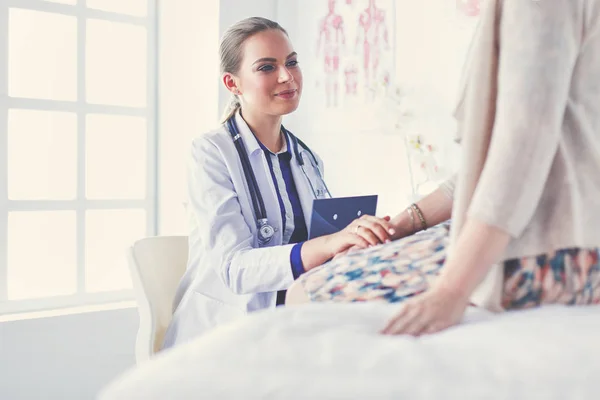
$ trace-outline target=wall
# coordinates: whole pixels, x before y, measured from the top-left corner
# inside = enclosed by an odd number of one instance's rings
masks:
[[[277,17],[277,0],[255,0],[251,1],[233,0],[207,1],[179,0],[163,1],[160,10],[160,26],[159,74],[161,78],[159,84],[159,186],[158,200],[159,208],[158,231],[160,235],[186,234],[186,218],[183,204],[186,197],[186,162],[188,158],[190,142],[194,137],[215,128],[218,124],[219,118],[229,99],[229,95],[221,85],[218,64],[218,46],[220,37],[228,26],[243,18],[251,16],[261,16],[273,19]]]
[[[138,323],[136,308],[126,308],[117,310],[94,312],[71,315],[4,322],[0,323],[0,399],[13,400],[82,400],[93,399],[99,390],[121,372],[135,363],[134,346]]]
[[[218,66],[215,61],[218,56],[218,25],[219,1],[170,0],[161,2],[159,8],[159,46],[158,125],[159,129],[158,158],[158,230],[160,234],[179,234],[185,232],[185,216],[183,203],[185,199],[186,177],[186,161],[190,150],[189,145],[193,137],[214,127],[217,121],[218,109]]]

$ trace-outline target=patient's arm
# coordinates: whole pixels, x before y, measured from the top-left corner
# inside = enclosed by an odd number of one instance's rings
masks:
[[[433,226],[450,219],[452,210],[453,200],[449,195],[447,187],[441,187],[436,190],[416,203],[423,215],[429,227]],[[396,234],[392,238],[395,240],[412,234],[422,229],[419,220],[416,215],[414,227],[409,214],[405,209],[390,221],[396,230]]]

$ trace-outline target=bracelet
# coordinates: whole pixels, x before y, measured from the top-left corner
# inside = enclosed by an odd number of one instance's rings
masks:
[[[410,207],[417,215],[421,223],[422,229],[422,230],[426,230],[428,227],[425,219],[421,211],[417,205],[413,203]]]
[[[415,218],[411,207],[407,207],[406,211],[410,218],[411,222],[411,234],[415,232],[416,232],[415,222]]]

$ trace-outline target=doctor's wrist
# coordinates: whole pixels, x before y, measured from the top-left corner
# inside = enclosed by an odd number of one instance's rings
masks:
[[[338,252],[338,247],[335,242],[335,238],[334,234],[329,234],[331,235],[327,235],[314,239],[319,241],[318,246],[319,250],[318,251],[320,255],[323,260],[322,263],[328,261],[334,257]]]
[[[322,264],[331,259],[335,255],[332,243],[331,242],[331,235],[327,235],[307,240],[301,248],[301,255],[302,261],[305,271],[308,271]]]

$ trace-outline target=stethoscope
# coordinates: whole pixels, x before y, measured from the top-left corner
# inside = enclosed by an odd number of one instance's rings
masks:
[[[226,121],[226,123],[241,161],[245,177],[248,184],[258,230],[258,237],[259,245],[263,246],[269,243],[273,237],[275,232],[273,226],[269,224],[263,198],[257,183],[255,175],[251,166],[250,161],[235,120],[235,115]],[[318,198],[324,195],[332,196],[324,180],[316,158],[307,145],[282,126],[281,129],[291,137],[293,144],[293,149],[295,157],[312,190],[314,198]],[[305,163],[298,150],[298,145],[302,146],[311,155],[313,166],[317,171],[324,189],[315,189],[305,170]]]

